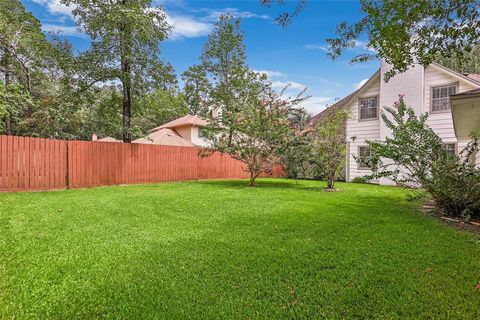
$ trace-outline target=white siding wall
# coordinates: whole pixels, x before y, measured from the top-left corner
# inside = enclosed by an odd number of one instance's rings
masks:
[[[425,102],[422,111],[423,113],[428,112],[429,116],[427,123],[440,137],[445,143],[456,143],[457,141],[455,136],[452,116],[451,111],[440,113],[430,113],[430,109],[431,87],[446,85],[456,83],[458,83],[458,88],[459,92],[467,91],[475,88],[475,86],[465,81],[457,79],[445,72],[441,71],[434,67],[428,66],[425,70]],[[466,142],[458,143],[458,151],[462,150],[466,146]]]
[[[358,150],[359,146],[366,146],[366,140],[378,140],[380,137],[380,120],[359,121],[358,99],[364,97],[369,97],[381,94],[380,93],[380,80],[378,76],[377,79],[373,81],[366,87],[359,97],[349,103],[350,118],[347,122],[347,141],[349,141],[349,146],[347,163],[349,164],[349,167],[347,180],[350,181],[356,177],[359,177],[371,174],[371,170],[358,169],[358,165],[354,156],[358,156]],[[356,136],[355,140],[351,139]]]
[[[420,113],[423,106],[424,97],[422,89],[424,85],[424,69],[422,65],[415,65],[405,72],[396,75],[387,82],[384,79],[384,74],[392,68],[392,66],[382,60],[381,65],[381,89],[380,100],[383,112],[384,107],[392,107],[395,102],[399,100],[399,95],[403,95],[403,99],[407,105],[414,109],[416,113]],[[380,125],[380,136],[382,140],[391,135],[391,130],[387,128],[383,120]],[[393,181],[387,178],[381,178],[379,182],[385,185],[394,185]],[[384,159],[385,163],[388,163],[392,161]]]
[[[418,114],[430,111],[430,87],[435,86],[440,86],[458,82],[458,92],[464,92],[475,88],[476,86],[462,79],[457,78],[444,71],[431,66],[425,68],[418,66],[392,78],[388,83],[383,81],[383,74],[389,69],[389,65],[382,62],[381,69],[381,75],[364,89],[359,98],[380,95],[380,110],[385,106],[392,106],[394,101],[398,100],[398,95],[402,93],[407,104],[413,108]],[[347,136],[348,146],[347,163],[349,167],[347,171],[347,180],[350,181],[356,177],[370,174],[371,170],[359,169],[354,156],[358,155],[358,147],[366,145],[366,140],[383,139],[390,134],[381,120],[358,121],[358,97],[348,105],[352,117],[347,122]],[[443,113],[430,113],[427,123],[440,137],[446,143],[457,143],[458,153],[467,145],[468,141],[457,141],[455,136],[451,111]],[[380,184],[392,184],[386,179],[381,179]],[[477,154],[477,162],[480,166],[480,154]]]

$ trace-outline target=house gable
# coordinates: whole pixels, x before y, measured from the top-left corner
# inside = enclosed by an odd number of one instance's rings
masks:
[[[457,141],[454,130],[453,120],[451,110],[447,110],[444,112],[433,113],[431,109],[432,88],[451,84],[456,86],[457,93],[465,92],[480,87],[480,86],[477,82],[437,64],[433,64],[426,67],[425,70],[424,103],[422,111],[423,113],[428,112],[429,116],[427,123],[440,137],[443,141],[448,142],[456,143]],[[465,143],[461,142],[458,146],[460,151]]]
[[[360,148],[367,145],[367,140],[375,140],[379,138],[380,134],[380,121],[378,116],[376,119],[360,120],[359,122],[359,102],[361,98],[375,97],[379,97],[380,93],[380,72],[378,71],[361,87],[345,106],[349,110],[350,116],[346,123],[347,159],[347,178],[350,180],[356,177],[361,177],[372,173],[370,169],[359,166],[354,156],[357,155]]]

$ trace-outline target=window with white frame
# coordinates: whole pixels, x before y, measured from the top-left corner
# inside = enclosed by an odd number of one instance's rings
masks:
[[[378,96],[373,96],[375,97],[371,97],[361,98],[359,100],[359,119],[361,120],[376,119],[378,118]]]
[[[368,169],[370,168],[369,163],[371,159],[371,150],[369,146],[360,146],[358,150],[358,168],[361,169]]]
[[[446,149],[447,153],[453,156],[456,155],[456,144],[454,143],[445,143],[443,144],[445,151]]]
[[[436,112],[443,112],[451,109],[450,96],[456,94],[457,89],[455,84],[451,84],[451,85],[432,87],[431,100],[431,112],[435,113]]]

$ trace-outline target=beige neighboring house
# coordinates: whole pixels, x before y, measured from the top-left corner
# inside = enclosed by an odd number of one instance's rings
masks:
[[[418,114],[429,113],[427,123],[439,136],[443,140],[446,149],[453,153],[457,154],[467,145],[469,133],[475,130],[480,130],[480,75],[474,74],[460,74],[437,63],[433,63],[426,67],[416,65],[407,71],[392,78],[388,82],[384,82],[384,74],[392,67],[383,61],[380,67],[364,85],[357,90],[335,104],[313,117],[311,123],[314,124],[319,121],[327,114],[336,110],[345,108],[352,114],[346,124],[347,153],[346,162],[346,180],[350,181],[357,177],[365,176],[371,173],[370,168],[356,158],[368,157],[370,153],[366,140],[383,140],[391,134],[379,115],[386,106],[392,106],[401,93],[405,101]],[[380,179],[379,184],[393,184],[389,179]],[[475,162],[480,166],[480,155],[476,155]]]
[[[95,134],[93,134],[92,137],[92,141],[103,142],[123,142],[120,140],[116,139],[112,137],[106,136],[108,137],[98,138],[99,137]]]
[[[144,138],[141,138],[133,141],[133,143],[153,144],[177,146],[197,146],[204,147],[209,145],[208,141],[203,136],[203,129],[207,124],[206,120],[196,115],[187,115],[150,130],[150,134]]]

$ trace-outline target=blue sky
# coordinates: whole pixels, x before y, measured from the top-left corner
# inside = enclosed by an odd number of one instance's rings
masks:
[[[342,21],[355,22],[360,16],[358,1],[333,1],[311,0],[307,8],[286,30],[272,22],[279,13],[293,8],[295,2],[288,0],[285,7],[274,6],[267,8],[260,6],[258,0],[229,1],[211,0],[155,0],[154,4],[160,4],[166,8],[169,23],[174,27],[171,37],[162,44],[162,58],[174,65],[178,75],[191,65],[197,63],[204,43],[217,17],[222,13],[227,12],[242,19],[242,28],[245,33],[245,40],[247,51],[247,62],[252,69],[266,72],[276,88],[280,89],[287,84],[292,84],[287,94],[292,95],[308,86],[307,94],[312,97],[304,103],[304,107],[313,114],[321,110],[327,105],[348,94],[375,72],[379,64],[375,61],[350,66],[349,59],[365,50],[364,42],[360,41],[357,47],[349,50],[336,61],[331,61],[326,55],[325,39],[333,35],[337,24]],[[81,51],[87,49],[89,45],[88,37],[77,30],[71,15],[71,9],[60,4],[58,0],[21,0],[27,10],[32,12],[42,23],[44,31],[58,31],[71,42],[76,50]]]

